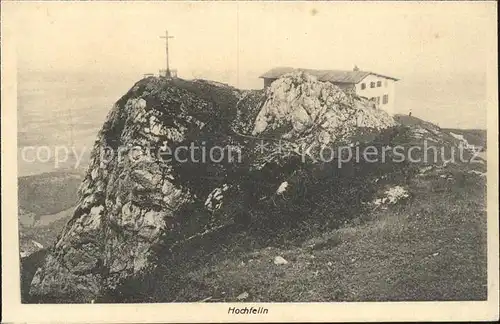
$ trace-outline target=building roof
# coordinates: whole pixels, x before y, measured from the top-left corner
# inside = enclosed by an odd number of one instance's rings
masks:
[[[285,74],[295,71],[302,71],[314,76],[320,81],[325,81],[337,83],[349,83],[354,84],[358,83],[363,80],[366,76],[370,75],[374,75],[396,81],[399,79],[392,77],[388,76],[366,71],[356,71],[334,70],[326,70],[308,69],[285,67],[278,67],[272,69],[260,76],[262,78],[276,79],[280,77]]]

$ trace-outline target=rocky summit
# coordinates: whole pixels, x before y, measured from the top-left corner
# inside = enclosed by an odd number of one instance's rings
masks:
[[[289,161],[298,158],[307,163],[317,163],[318,159],[313,156],[318,149],[327,145],[333,146],[351,143],[362,129],[380,130],[394,125],[394,120],[384,112],[372,108],[366,100],[344,92],[332,84],[318,81],[312,76],[299,72],[283,76],[265,90],[240,90],[224,84],[202,80],[188,80],[150,77],[137,82],[111,109],[96,139],[87,172],[79,189],[78,203],[72,216],[31,281],[30,294],[46,300],[57,297],[66,301],[87,302],[114,288],[122,281],[155,267],[154,250],[161,241],[169,249],[192,237],[248,217],[249,205],[277,193],[283,195],[294,185],[285,181],[299,168]],[[304,159],[304,147],[311,158]],[[255,186],[258,181],[266,185]]]

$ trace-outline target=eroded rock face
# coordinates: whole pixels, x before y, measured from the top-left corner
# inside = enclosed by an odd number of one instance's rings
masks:
[[[356,134],[359,128],[366,127],[380,130],[395,125],[394,119],[381,110],[370,108],[366,100],[344,92],[336,86],[328,82],[318,82],[315,77],[304,73],[293,73],[277,80],[267,89],[265,101],[255,121],[252,135],[271,135],[279,128],[278,138],[290,140],[296,144],[303,144],[319,147],[327,145],[332,146],[349,143],[352,136]]]
[[[224,96],[234,108],[239,92],[231,88],[211,85],[201,82],[168,81],[151,78],[139,82],[114,106],[96,140],[87,174],[79,190],[79,202],[72,219],[68,223],[45,263],[36,273],[31,286],[30,294],[62,296],[83,301],[99,294],[102,287],[111,288],[121,279],[147,268],[152,245],[157,242],[162,232],[167,231],[176,226],[174,219],[169,223],[169,217],[179,207],[193,198],[188,188],[184,188],[173,182],[172,166],[167,160],[157,159],[160,147],[174,147],[184,141],[188,133],[199,131],[222,111],[221,103],[208,97],[224,90]]]
[[[198,206],[208,215],[218,215],[213,211],[224,207],[229,198],[234,202],[248,201],[248,195],[256,196],[263,193],[254,191],[245,181],[252,173],[292,154],[300,154],[298,148],[303,144],[323,145],[346,142],[360,124],[359,116],[363,114],[366,127],[383,128],[393,125],[392,119],[384,112],[374,111],[359,98],[347,95],[334,85],[321,82],[301,72],[282,77],[265,91],[242,91],[221,84],[199,80],[191,81],[176,79],[150,78],[139,81],[111,110],[96,140],[88,170],[79,190],[79,201],[75,211],[43,265],[36,273],[32,282],[30,293],[36,296],[65,296],[66,300],[87,301],[100,295],[103,289],[112,289],[122,280],[153,266],[149,259],[162,235],[169,232],[192,234],[183,228],[183,220],[193,216],[188,212],[178,212],[188,204]],[[231,160],[200,162],[200,156],[190,156],[174,157],[171,152],[180,146],[217,146],[244,158]],[[285,139],[288,146],[264,152],[254,145],[255,137]],[[227,221],[224,217],[218,219],[214,216],[206,224],[190,231],[203,231]],[[273,179],[277,184],[275,191],[284,179]]]

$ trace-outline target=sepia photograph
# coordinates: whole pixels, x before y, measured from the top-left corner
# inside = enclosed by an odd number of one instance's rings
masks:
[[[493,1],[282,2],[276,1],[6,1],[1,3],[2,91],[2,295],[10,322],[236,322],[412,320],[498,320],[498,154],[497,3]]]

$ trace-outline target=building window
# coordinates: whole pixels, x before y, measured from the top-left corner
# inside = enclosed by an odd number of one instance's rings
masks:
[[[371,82],[370,85],[371,88],[375,88],[375,82]]]
[[[381,87],[382,83],[381,81],[377,81],[377,87]]]
[[[387,94],[383,96],[383,104],[387,104],[388,102],[388,95]]]
[[[386,79],[384,82],[384,87],[387,87],[388,85],[388,83]]]
[[[365,83],[361,83],[361,90],[364,90],[366,88],[366,84]]]

